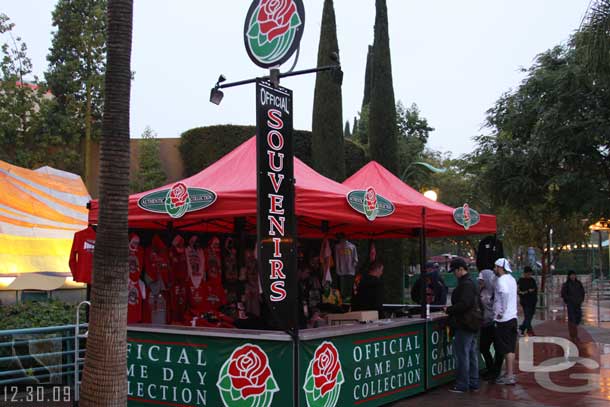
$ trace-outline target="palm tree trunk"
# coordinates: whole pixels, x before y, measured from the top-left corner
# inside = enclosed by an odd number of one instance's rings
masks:
[[[127,356],[126,347],[128,256],[127,206],[129,189],[129,119],[131,72],[130,63],[131,56],[133,0],[108,0],[108,25],[107,66],[105,81],[105,97],[100,159],[100,206],[94,262],[89,332],[86,358],[81,391],[81,406],[125,406],[127,402]]]

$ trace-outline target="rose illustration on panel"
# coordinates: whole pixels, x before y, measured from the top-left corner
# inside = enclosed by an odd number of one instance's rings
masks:
[[[375,189],[372,187],[368,187],[365,192],[365,197],[364,208],[365,216],[371,221],[375,219],[377,215],[377,195]]]
[[[332,342],[325,341],[316,348],[316,350],[306,372],[304,390],[308,407],[335,407],[339,399],[342,384],[344,383],[344,378],[338,352]]]
[[[189,194],[188,189],[184,183],[179,182],[179,183],[174,184],[167,194],[165,201],[165,208],[167,212],[171,217],[175,218],[179,218],[183,216],[188,210],[190,205],[190,198]]]
[[[254,58],[263,65],[270,65],[280,64],[289,56],[288,54],[297,35],[297,30],[303,23],[297,9],[297,5],[294,0],[260,0],[257,6],[246,25],[245,31],[247,48]]]
[[[271,370],[267,355],[258,345],[246,344],[234,350],[234,351],[221,368],[217,384],[222,399],[225,407],[269,407],[272,402],[274,393],[280,390]]]

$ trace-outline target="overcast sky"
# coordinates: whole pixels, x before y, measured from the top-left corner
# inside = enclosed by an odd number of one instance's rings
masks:
[[[590,0],[387,0],[395,97],[406,105],[417,102],[423,115],[435,129],[429,140],[429,147],[457,155],[471,151],[475,147],[471,137],[480,134],[486,111],[502,93],[517,86],[524,75],[518,69],[531,66],[536,55],[566,40],[579,25]],[[135,79],[132,85],[131,114],[132,137],[138,137],[148,124],[161,137],[176,137],[189,128],[218,124],[255,124],[254,85],[226,90],[222,104],[218,107],[208,102],[209,92],[221,72],[231,81],[265,75],[265,71],[251,63],[243,46],[242,31],[250,0],[135,0],[132,63]],[[340,53],[344,73],[343,92],[343,120],[352,122],[361,105],[367,46],[373,43],[374,0],[334,0]],[[51,43],[51,13],[56,2],[52,0],[4,0],[0,8],[16,25],[14,32],[27,43],[36,74],[41,76],[46,68],[46,55]],[[316,62],[323,0],[305,0],[306,22],[297,69],[312,68]],[[315,75],[283,79],[282,85],[294,90],[294,128],[310,130]],[[292,59],[283,68],[289,69]]]

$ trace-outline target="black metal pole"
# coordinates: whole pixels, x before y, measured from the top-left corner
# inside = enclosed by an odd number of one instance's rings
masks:
[[[425,213],[425,208],[422,208],[422,227],[419,234],[420,240],[420,278],[422,283],[425,284],[423,278],[425,271],[425,266],[427,254],[426,251],[426,236]],[[426,286],[422,285],[422,289],[420,298],[421,310],[421,317],[426,319],[426,304],[425,287]]]
[[[339,69],[341,69],[341,65],[330,65],[326,66],[319,67],[296,71],[291,72],[281,73],[276,77],[282,78],[325,71]],[[239,81],[226,83],[219,83],[214,87],[217,89],[221,89],[244,85],[247,84],[254,83],[258,80],[267,80],[271,79],[271,75],[261,77],[253,78]]]

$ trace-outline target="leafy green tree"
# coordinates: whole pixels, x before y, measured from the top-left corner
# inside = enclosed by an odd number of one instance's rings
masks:
[[[142,135],[142,139],[138,145],[139,161],[139,167],[132,178],[131,187],[131,192],[140,192],[150,190],[164,185],[167,181],[167,177],[162,165],[160,157],[160,144],[156,134],[151,128],[147,126]]]
[[[312,156],[314,168],[322,174],[334,180],[341,181],[345,179],[345,163],[342,110],[342,99],[341,84],[336,81],[331,71],[317,72],[315,86],[312,125]],[[318,53],[318,66],[330,65],[335,63],[331,58],[332,53],[339,53],[336,31],[335,13],[332,0],[325,0],[324,4]]]
[[[610,161],[608,155],[610,148],[610,89],[607,77],[596,74],[578,61],[575,48],[569,45],[556,47],[538,56],[533,66],[527,70],[527,76],[517,89],[502,96],[488,112],[487,124],[493,133],[477,137],[478,147],[470,157],[474,166],[480,171],[479,184],[492,198],[495,207],[507,207],[506,213],[513,218],[522,217],[534,230],[516,234],[534,236],[538,241],[528,243],[537,247],[548,246],[550,230],[567,229],[560,233],[565,236],[582,233],[583,224],[577,220],[598,216],[608,212],[610,175]]]
[[[56,131],[49,113],[56,103],[44,84],[32,75],[32,63],[27,54],[27,47],[20,37],[13,34],[14,25],[5,14],[0,14],[0,35],[2,39],[0,69],[0,159],[28,168],[47,165],[70,171],[74,171],[74,163],[78,161],[78,155],[70,147],[73,143],[69,136]]]
[[[410,175],[406,182],[412,182],[414,174],[420,177],[426,177],[429,172],[421,168],[423,167],[412,164],[421,161],[427,162],[423,156],[426,145],[429,135],[435,129],[429,126],[427,119],[422,116],[416,103],[414,103],[406,109],[400,100],[396,106],[397,125],[398,137],[398,155],[399,165],[403,170],[403,175]]]
[[[108,61],[105,79],[105,97],[100,154],[100,194],[99,220],[95,250],[87,349],[79,405],[83,407],[104,406],[127,406],[127,334],[128,260],[128,204],[129,188],[131,56],[133,17],[133,0],[109,0],[107,9],[108,33]]]
[[[52,112],[58,132],[74,134],[79,140],[84,140],[84,166],[83,173],[86,183],[90,186],[91,170],[91,141],[98,138],[101,130],[101,124],[106,53],[106,21],[105,14],[108,0],[59,0],[52,14],[52,24],[56,29],[53,33],[52,44],[47,57],[49,65],[45,78],[57,101],[56,109]]]

